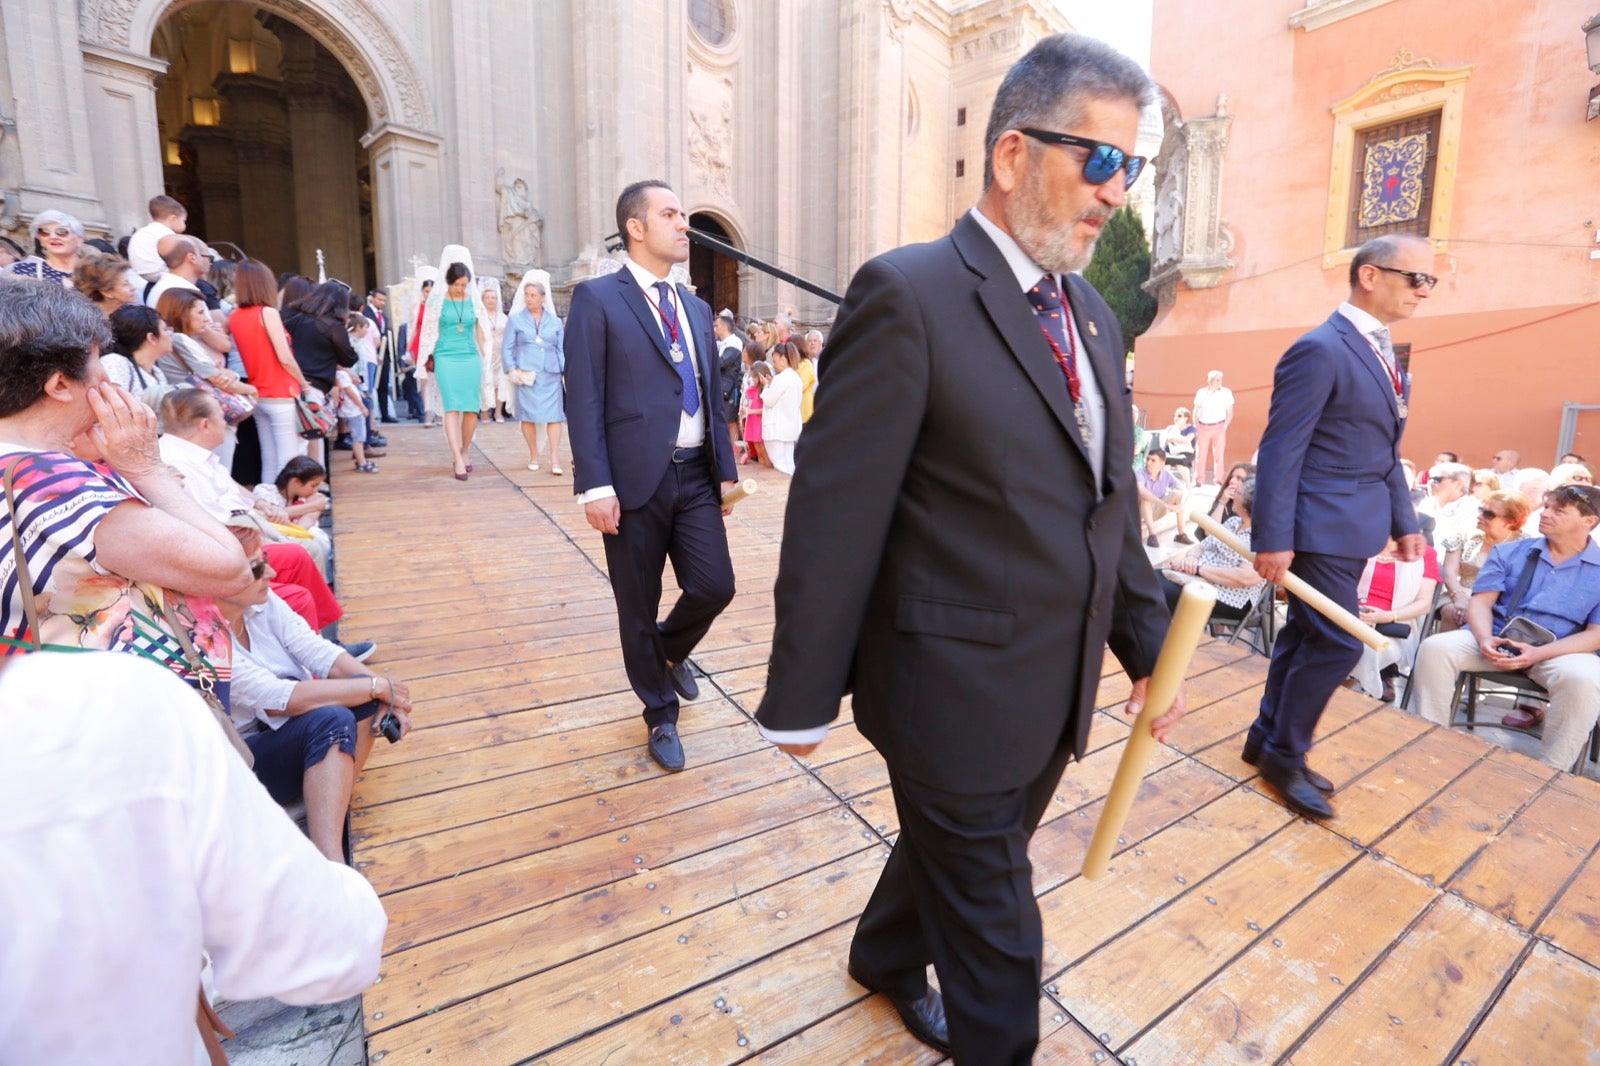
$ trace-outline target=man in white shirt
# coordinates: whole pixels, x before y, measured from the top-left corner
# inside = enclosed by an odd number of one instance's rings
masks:
[[[1196,393],[1193,412],[1196,433],[1195,442],[1194,473],[1196,484],[1222,484],[1225,461],[1226,431],[1231,422],[1234,406],[1234,394],[1223,385],[1223,372],[1213,369],[1207,376],[1207,384]]]
[[[202,954],[210,957],[216,993],[232,1001],[274,997],[291,1004],[334,1003],[366,989],[377,976],[387,916],[371,885],[356,870],[326,860],[270,797],[232,748],[200,696],[165,669],[127,654],[38,654],[7,659],[0,674],[0,715],[7,723],[0,759],[0,982],[0,1058],[7,1062],[168,1064],[194,1062],[198,1045],[196,1014]]]
[[[162,294],[174,287],[202,293],[197,283],[206,273],[214,256],[205,244],[192,237],[175,235],[162,238],[159,246],[166,272],[159,275],[145,293],[143,302],[149,307],[156,308]]]
[[[677,196],[663,182],[645,181],[628,186],[617,201],[617,222],[629,249],[623,270],[581,283],[574,289],[565,331],[567,408],[574,461],[575,489],[590,526],[602,533],[617,609],[623,657],[630,683],[643,702],[649,753],[665,770],[682,770],[685,757],[676,731],[680,701],[699,696],[688,656],[735,593],[721,500],[738,478],[730,438],[721,410],[719,370],[709,305],[669,279],[672,267],[688,260],[688,222]],[[669,556],[682,594],[665,620],[658,624],[663,572]]]
[[[146,281],[155,281],[166,269],[159,251],[160,241],[165,237],[185,233],[187,212],[180,202],[170,196],[158,195],[149,201],[148,208],[152,221],[134,232],[128,240],[127,257],[132,270]]]

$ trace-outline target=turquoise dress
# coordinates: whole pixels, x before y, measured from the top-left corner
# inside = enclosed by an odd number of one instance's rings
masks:
[[[447,297],[443,302],[439,323],[439,337],[433,353],[434,371],[445,411],[478,412],[481,365],[475,334],[476,312],[472,300],[454,300]]]

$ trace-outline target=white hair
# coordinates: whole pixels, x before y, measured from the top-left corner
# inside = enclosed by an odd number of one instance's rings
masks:
[[[63,212],[55,210],[47,210],[38,214],[30,223],[29,228],[30,236],[37,240],[41,229],[48,225],[55,224],[64,225],[71,229],[76,236],[82,238],[85,233],[82,223],[76,218]]]

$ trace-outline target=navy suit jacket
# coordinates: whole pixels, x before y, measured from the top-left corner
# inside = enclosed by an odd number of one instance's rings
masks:
[[[1399,444],[1404,427],[1390,377],[1371,344],[1342,313],[1335,312],[1327,321],[1295,341],[1276,366],[1268,423],[1260,445],[1252,523],[1252,546],[1258,551],[1292,550],[1352,558],[1368,558],[1381,551],[1389,537],[1416,533],[1420,530],[1400,463]],[[1401,386],[1409,401],[1409,375]]]
[[[683,381],[670,358],[668,344],[643,293],[627,269],[581,283],[574,289],[565,328],[566,410],[574,459],[574,488],[577,495],[607,484],[614,487],[622,510],[637,509],[650,499],[665,475],[679,436]],[[730,438],[720,411],[721,386],[710,306],[680,286],[676,289],[695,343],[701,414],[707,421],[705,441],[717,480],[725,482],[738,480]]]

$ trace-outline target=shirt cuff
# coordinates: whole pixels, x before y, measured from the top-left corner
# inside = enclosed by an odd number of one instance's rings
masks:
[[[604,485],[587,491],[579,495],[576,502],[580,506],[602,499],[613,497],[617,495],[612,485]]]
[[[825,739],[830,727],[825,724],[814,728],[802,730],[773,730],[762,726],[758,721],[757,726],[763,737],[774,744],[793,745],[806,745],[819,744]]]

